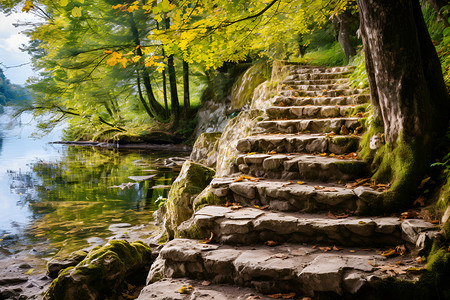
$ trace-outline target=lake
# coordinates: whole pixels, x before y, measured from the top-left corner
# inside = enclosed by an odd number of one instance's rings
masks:
[[[11,117],[7,108],[0,118],[0,258],[22,253],[43,257],[50,256],[62,249],[72,251],[104,242],[114,234],[109,229],[111,224],[128,223],[132,225],[151,224],[153,211],[157,209],[161,199],[166,198],[171,184],[178,174],[180,167],[167,167],[166,159],[181,155],[177,153],[122,150],[52,144],[48,142],[61,140],[63,128],[59,127],[49,134],[36,139],[30,136],[36,131],[36,125],[30,113],[23,114],[20,120],[8,127]],[[131,176],[142,176],[148,177],[153,174],[152,179],[137,181],[129,178]],[[140,177],[136,180],[146,179]]]

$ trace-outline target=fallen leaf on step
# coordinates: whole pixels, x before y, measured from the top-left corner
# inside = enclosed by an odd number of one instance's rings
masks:
[[[324,188],[323,191],[326,192],[336,192],[338,191],[334,188],[328,187],[326,188]]]
[[[348,128],[344,125],[341,126],[340,134],[344,135],[348,135],[349,133],[349,132]]]
[[[290,293],[286,294],[278,293],[276,294],[268,295],[269,298],[280,299],[290,299],[295,297],[296,293]]]
[[[326,136],[328,137],[336,135],[336,133],[334,132],[329,132],[331,133],[327,133]]]
[[[364,113],[360,112],[358,112],[355,116],[359,118],[360,118],[364,117]]]
[[[387,250],[381,253],[382,256],[388,257],[393,256],[398,254],[396,253],[395,249],[390,249],[388,250]]]
[[[329,247],[319,247],[320,250],[326,252],[330,251],[333,249]]]
[[[212,283],[209,281],[204,281],[200,284],[202,284],[202,286],[208,286]]]
[[[321,186],[314,186],[314,189],[319,190],[323,189],[325,187]]]
[[[363,225],[367,224],[367,223],[363,221],[359,221],[358,224]]]
[[[278,152],[274,151],[272,151],[267,154],[276,154]]]
[[[401,214],[401,218],[402,220],[406,219],[417,218],[418,216],[418,212],[410,210],[402,213]]]
[[[268,206],[270,205],[266,205],[259,207],[260,210],[264,210],[270,207]]]
[[[306,183],[302,181],[297,181],[297,184],[302,185]]]
[[[271,240],[268,241],[267,240],[264,244],[271,247],[276,246],[279,244],[278,242]]]
[[[440,221],[436,219],[437,220],[432,220],[431,222],[432,224],[436,224],[436,225],[440,223]]]
[[[209,238],[210,239],[205,239],[205,240],[198,242],[200,243],[207,244],[211,242],[213,238],[213,232],[211,232],[211,234]]]
[[[419,274],[420,274],[426,271],[426,269],[422,267],[409,267],[407,270],[408,273]]]
[[[334,245],[332,249],[334,251],[339,251],[343,249],[340,249]]]
[[[245,299],[246,300],[250,300],[263,299],[259,296],[250,296]]]
[[[319,156],[327,156],[327,153],[320,153]]]
[[[357,251],[355,250],[349,250],[350,253],[355,253]]]

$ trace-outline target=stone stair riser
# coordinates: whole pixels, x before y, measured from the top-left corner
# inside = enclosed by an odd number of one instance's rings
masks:
[[[329,97],[352,96],[360,94],[361,94],[361,90],[351,89],[340,89],[338,90],[323,90],[319,91],[297,90],[281,90],[278,94],[282,96],[291,97]]]
[[[340,78],[338,79],[328,79],[308,80],[285,80],[280,83],[282,85],[327,85],[331,84],[336,85],[348,84],[350,79],[346,78]]]
[[[238,244],[243,245],[262,244],[268,241],[274,241],[280,243],[306,243],[348,246],[392,246],[410,243],[414,245],[422,231],[433,225],[422,220],[419,224],[410,223],[406,220],[403,224],[398,218],[392,217],[357,218],[353,217],[341,219],[333,219],[320,215],[313,216],[309,215],[267,212],[263,210],[248,208],[233,211],[223,207],[208,207],[195,213],[193,224],[205,232],[212,232],[215,242],[226,244]],[[413,227],[418,233],[411,235],[406,232]]]
[[[239,152],[244,153],[252,152],[267,153],[273,151],[277,153],[326,153],[343,154],[357,151],[359,143],[359,138],[355,136],[346,136],[332,137],[328,138],[324,136],[314,136],[302,138],[294,136],[293,137],[275,136],[268,137],[266,136],[259,136],[257,137],[250,137],[239,140],[236,147]]]
[[[310,213],[323,212],[341,213],[351,211],[359,216],[365,214],[370,215],[379,213],[379,207],[381,200],[381,193],[366,187],[358,187],[354,189],[348,189],[340,187],[334,187],[332,191],[328,191],[318,183],[310,183],[302,184],[286,182],[232,182],[224,184],[213,184],[212,187],[220,191],[221,195],[228,195],[229,199],[244,206],[264,206],[269,205],[269,209],[278,211],[289,212],[306,212]]]
[[[342,126],[345,125],[348,130],[353,131],[357,128],[361,126],[358,118],[336,118],[334,119],[319,119],[289,120],[265,121],[257,123],[258,126],[264,129],[269,133],[332,133],[330,132],[339,133]]]
[[[355,105],[367,103],[370,99],[370,96],[365,94],[361,94],[352,96],[326,97],[294,97],[278,96],[274,97],[273,101],[273,105],[278,106],[303,106],[312,105],[316,106],[331,105]]]
[[[284,80],[285,81],[296,80],[294,81],[305,80],[320,80],[337,79],[341,79],[346,78],[350,74],[347,72],[338,72],[336,73],[314,73],[310,74],[306,73],[292,74],[287,76]]]
[[[327,73],[349,73],[354,71],[355,70],[355,66],[335,67],[328,68],[324,67],[323,68],[317,67],[313,67],[295,66],[291,66],[285,69],[291,74],[303,74],[308,73],[306,74]]]
[[[306,119],[325,118],[329,118],[346,117],[350,115],[354,107],[350,106],[301,106],[281,107],[278,106],[274,107],[270,107],[266,109],[266,113],[270,119]]]
[[[284,83],[280,85],[280,90],[287,90],[308,91],[318,91],[320,92],[326,90],[355,90],[348,87],[350,86],[343,84],[320,84],[314,85],[288,84]]]

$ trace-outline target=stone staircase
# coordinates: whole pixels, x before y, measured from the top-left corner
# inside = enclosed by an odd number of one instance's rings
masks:
[[[210,238],[203,243],[189,239],[176,239],[168,242],[161,251],[149,274],[149,283],[162,278],[187,278],[207,281],[213,284],[229,284],[253,289],[264,294],[282,293],[286,298],[302,299],[306,297],[325,299],[347,298],[352,299],[378,299],[374,291],[384,286],[388,277],[409,281],[415,281],[424,267],[416,258],[418,253],[435,234],[432,224],[420,219],[402,219],[397,216],[373,216],[379,209],[381,196],[387,187],[370,183],[368,166],[356,153],[363,128],[360,121],[364,114],[358,112],[358,106],[368,103],[369,95],[348,85],[348,77],[352,67],[325,68],[296,65],[286,65],[289,75],[278,86],[278,94],[270,100],[272,105],[265,110],[265,119],[258,123],[261,133],[238,140],[237,149],[241,154],[236,158],[235,169],[239,172],[230,177],[213,179],[211,186],[217,196],[226,197],[230,202],[225,206],[207,206],[195,212],[194,217],[181,226]]]

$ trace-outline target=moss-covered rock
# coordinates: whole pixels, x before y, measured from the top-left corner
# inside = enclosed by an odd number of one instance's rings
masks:
[[[47,273],[50,278],[56,278],[61,270],[65,269],[72,266],[75,266],[83,260],[88,254],[88,252],[84,250],[79,250],[67,255],[62,254],[58,253],[47,263]]]
[[[255,88],[268,79],[268,75],[270,70],[268,63],[264,61],[265,62],[259,62],[249,68],[246,72],[239,76],[238,80],[233,84],[231,95],[231,104],[233,109],[239,110],[245,107],[249,107],[250,106]]]
[[[193,206],[194,199],[208,186],[215,174],[214,170],[203,165],[190,161],[186,161],[183,166],[177,178],[174,182],[169,192],[168,199],[164,206],[166,211],[164,218],[164,224],[170,239],[175,236],[176,228],[183,222],[191,217],[194,211]]]
[[[218,144],[218,150],[219,150],[216,168],[217,174],[218,177],[222,177],[236,172],[234,164],[238,154],[236,147],[239,139],[244,138],[255,133],[258,129],[256,123],[260,121],[260,118],[263,114],[263,110],[255,109],[240,112],[238,116],[230,120],[224,130]]]
[[[104,299],[113,293],[123,283],[126,278],[142,273],[145,279],[145,272],[149,269],[152,259],[151,251],[149,247],[140,241],[131,243],[123,240],[110,241],[110,242],[104,246],[92,250],[85,259],[80,262],[77,266],[67,268],[60,273],[58,277],[54,280],[44,296],[45,300],[55,300]]]
[[[225,203],[226,201],[225,197],[218,197],[211,186],[209,186],[206,188],[195,198],[193,204],[195,212],[196,211],[208,205],[220,205]]]
[[[215,168],[217,159],[218,151],[218,142],[221,136],[221,132],[215,132],[213,133],[204,133],[199,136],[195,142],[193,149],[190,156],[190,160],[200,163],[212,168]]]

